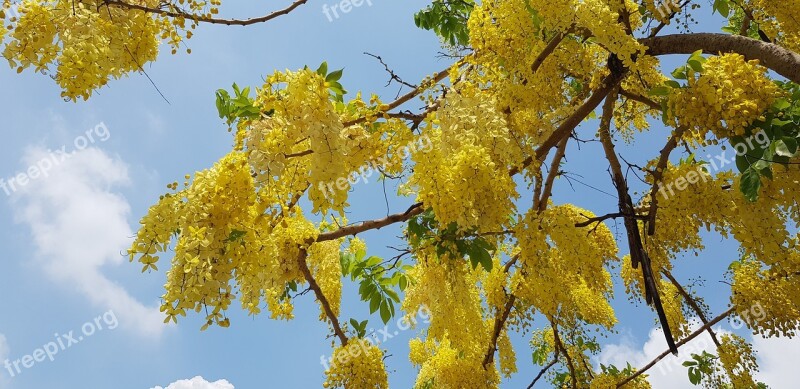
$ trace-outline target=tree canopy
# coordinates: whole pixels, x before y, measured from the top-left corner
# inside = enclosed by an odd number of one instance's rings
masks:
[[[738,318],[754,333],[770,337],[793,337],[800,323],[800,167],[800,0],[485,0],[435,0],[412,18],[416,25],[438,35],[453,64],[414,84],[401,79],[385,64],[390,76],[408,89],[394,101],[382,101],[377,94],[347,93],[341,71],[321,65],[271,73],[262,85],[219,90],[213,99],[232,136],[232,150],[215,164],[174,184],[149,210],[128,253],[147,272],[163,264],[162,256],[170,256],[161,310],[169,323],[194,312],[206,318],[206,326],[231,326],[226,313],[236,300],[252,315],[264,313],[277,320],[293,320],[293,302],[311,291],[336,343],[325,387],[388,388],[384,351],[365,337],[365,322],[340,315],[343,282],[356,282],[366,312],[379,314],[384,322],[429,310],[431,321],[410,344],[410,361],[419,368],[417,388],[493,388],[527,362],[509,340],[512,333],[528,336],[534,363],[542,367],[529,386],[545,380],[564,388],[650,388],[646,373],[662,358],[707,331],[717,345],[717,355],[703,353],[687,364],[690,382],[711,387],[760,388],[752,345],[736,334],[717,334],[712,327],[724,320]],[[220,18],[220,0],[22,0],[3,0],[0,49],[12,68],[50,74],[66,100],[88,100],[94,91],[157,60],[161,44],[176,54],[200,23],[246,26],[288,17],[308,0],[298,0],[268,14],[247,19]],[[651,306],[670,348],[647,366],[592,366],[588,359],[602,350],[602,339],[619,325],[612,302],[614,276],[622,280],[628,298]],[[597,214],[552,195],[568,171],[567,146],[591,142],[602,148],[619,207]],[[714,231],[739,246],[739,255],[728,262],[729,305],[714,307],[672,275],[677,258],[704,249],[703,231]],[[366,173],[402,183],[398,194],[414,202],[403,212],[356,223],[347,221],[350,190]],[[405,246],[396,258],[371,257],[359,234],[397,224],[403,226]],[[664,143],[656,155],[642,156],[638,165],[621,158],[614,147],[646,138]],[[719,33],[692,32],[692,14],[699,7],[709,7],[724,20]],[[695,154],[717,144],[735,151],[735,171],[721,168],[728,162]],[[662,56],[682,55],[682,66],[664,70]],[[608,224],[616,219],[624,233],[614,234]],[[666,27],[678,25],[679,34],[661,34]],[[679,147],[686,150],[686,158],[672,158]],[[766,313],[757,318],[750,313],[755,305]],[[699,328],[690,326],[692,317],[703,322]]]

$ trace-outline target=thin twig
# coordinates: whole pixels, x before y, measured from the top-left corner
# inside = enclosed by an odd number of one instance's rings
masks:
[[[287,14],[307,2],[309,0],[297,0],[287,7],[264,16],[256,18],[246,19],[221,19],[208,17],[189,13],[181,11],[167,10],[159,8],[154,8],[143,5],[129,3],[118,0],[104,0],[103,4],[107,6],[111,6],[142,11],[148,13],[156,14],[174,18],[184,18],[191,21],[215,24],[247,26],[268,21]]]

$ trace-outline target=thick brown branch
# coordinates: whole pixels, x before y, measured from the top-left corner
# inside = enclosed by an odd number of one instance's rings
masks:
[[[531,69],[532,73],[536,73],[538,69],[549,56],[549,55],[553,53],[558,46],[565,37],[572,32],[572,28],[564,33],[560,32],[553,37],[548,44],[537,57],[531,65]]]
[[[289,13],[298,7],[306,3],[309,0],[297,0],[287,7],[283,9],[276,11],[262,17],[241,20],[239,19],[221,19],[202,16],[184,12],[149,7],[142,5],[129,3],[118,0],[105,0],[104,5],[130,9],[176,18],[183,18],[194,21],[213,24],[246,26],[266,22]]]
[[[330,321],[336,335],[340,340],[342,346],[347,345],[348,339],[343,331],[336,315],[332,310],[329,302],[311,273],[306,261],[307,253],[305,249],[301,249],[298,259],[298,264],[301,272],[316,296],[326,315]]]
[[[496,313],[494,326],[489,348],[483,360],[483,366],[485,370],[488,364],[493,363],[494,355],[497,349],[497,341],[504,327],[516,300],[516,296],[511,294],[502,310],[498,309]]]
[[[611,137],[610,130],[617,93],[616,88],[607,98],[603,108],[603,112],[598,133],[601,142],[607,159],[609,161],[613,182],[617,190],[619,201],[619,212],[625,216],[624,220],[632,266],[635,270],[641,264],[646,303],[653,306],[657,313],[667,342],[673,353],[677,353],[673,338],[660,297],[655,277],[653,273],[649,257],[644,249],[637,221],[635,217],[635,211],[622,168],[615,151],[615,147]]]
[[[711,327],[715,325],[731,314],[735,310],[731,308],[726,311],[704,325],[682,340],[676,343],[676,347],[681,347],[701,334]],[[630,382],[656,365],[661,360],[670,354],[670,350],[666,350],[642,368],[624,380],[618,383],[616,387],[619,388]]]
[[[739,53],[749,60],[759,60],[761,64],[794,82],[800,83],[800,54],[796,53],[777,45],[742,36],[713,33],[693,33],[687,34],[666,35],[659,37],[639,39],[639,42],[648,47],[647,54],[656,56],[672,54],[690,54],[701,49],[705,53],[715,55],[722,53]]]
[[[576,127],[603,102],[606,97],[624,78],[624,74],[618,74],[614,73],[606,77],[601,87],[596,90],[572,115],[562,122],[560,126],[536,149],[535,155],[525,159],[522,164],[523,168],[529,166],[535,160],[543,161],[549,153],[549,151],[565,138],[569,136]],[[512,176],[519,173],[520,169],[514,168],[508,173]]]
[[[390,215],[384,218],[367,221],[343,227],[337,230],[321,234],[317,237],[316,242],[320,242],[333,240],[348,236],[353,236],[366,231],[379,229],[396,223],[406,221],[423,212],[423,203],[416,203],[410,207],[406,212]]]
[[[541,197],[537,202],[539,212],[542,212],[547,206],[548,201],[552,194],[555,179],[560,173],[560,164],[563,159],[564,158],[568,142],[570,138],[566,136],[559,144],[551,164],[549,173],[546,179],[543,191]]]

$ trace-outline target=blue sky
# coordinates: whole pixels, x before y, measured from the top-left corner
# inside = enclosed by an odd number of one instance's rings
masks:
[[[230,149],[231,138],[214,107],[214,90],[232,85],[258,85],[275,69],[293,69],[326,61],[334,68],[345,67],[344,86],[350,91],[377,92],[389,101],[397,94],[396,86],[384,88],[387,78],[382,66],[362,52],[378,53],[404,78],[413,82],[448,66],[448,60],[438,58],[439,44],[433,34],[414,28],[412,14],[427,2],[374,0],[330,22],[321,9],[326,2],[313,0],[290,15],[247,28],[202,25],[188,45],[193,54],[163,55],[145,70],[171,103],[167,104],[143,75],[112,82],[86,102],[66,103],[49,77],[0,67],[0,129],[7,135],[0,145],[0,175],[5,181],[35,165],[57,160],[48,177],[40,177],[7,196],[0,188],[0,243],[5,249],[0,261],[0,292],[4,314],[0,314],[0,362],[17,360],[58,343],[58,351],[13,375],[0,365],[0,389],[87,388],[147,389],[176,383],[169,388],[315,388],[324,380],[319,356],[331,354],[327,325],[317,321],[318,308],[310,295],[297,299],[297,319],[290,322],[270,321],[266,316],[253,318],[234,308],[230,313],[233,325],[228,329],[213,328],[200,333],[201,316],[190,316],[175,326],[163,325],[157,309],[165,278],[163,272],[146,274],[122,256],[141,217],[170,182],[209,166]],[[642,362],[665,348],[659,334],[653,331],[655,315],[646,307],[628,303],[621,288],[616,306],[620,321],[619,332],[602,341],[612,346],[597,360]],[[680,262],[676,275],[684,282],[703,275],[711,306],[720,313],[727,302],[726,286],[718,281],[737,249],[710,235],[707,249],[700,257]],[[405,388],[412,386],[416,374],[407,359],[408,341],[416,332],[408,329],[385,341],[392,387]],[[582,182],[612,192],[598,145],[588,144],[568,152],[570,166],[583,175]],[[784,387],[777,380],[799,374],[784,365],[789,351],[799,349],[797,342],[756,340],[766,368],[763,377],[776,388]],[[577,184],[574,191],[561,180],[556,187],[557,202],[573,202],[600,214],[615,210],[615,198]],[[351,221],[375,218],[387,213],[380,184],[359,184],[352,195]],[[502,387],[525,387],[540,369],[532,365],[526,339],[515,339],[520,372]],[[657,150],[668,132],[656,123],[653,140],[619,148],[622,155],[643,162]],[[364,234],[372,255],[392,256],[387,246],[397,242],[398,227]],[[228,2],[223,5],[224,16],[245,18],[268,12],[251,2]],[[657,375],[656,388],[690,387],[683,367]],[[343,317],[367,318],[367,307],[358,303],[355,289],[346,287]],[[391,212],[405,210],[409,199],[390,199]],[[593,132],[593,123],[586,124],[582,131],[588,138]],[[272,2],[271,9],[284,7],[284,3]],[[64,149],[71,157],[49,151]]]

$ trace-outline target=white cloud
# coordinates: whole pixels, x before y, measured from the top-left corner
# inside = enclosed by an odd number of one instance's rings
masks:
[[[796,366],[796,361],[800,360],[800,339],[775,338],[767,339],[754,336],[751,340],[757,355],[760,373],[756,375],[756,379],[774,388],[783,388],[794,387],[800,377],[800,371]],[[689,382],[687,368],[681,365],[685,361],[691,359],[691,354],[699,354],[705,351],[716,355],[716,347],[707,331],[680,348],[678,358],[670,354],[648,371],[648,379],[654,389],[697,389]],[[625,336],[619,344],[606,344],[597,359],[598,363],[624,368],[629,361],[636,369],[644,366],[668,348],[661,329],[652,329],[643,346],[638,346],[630,336]],[[717,326],[714,331],[720,336],[730,332]],[[701,324],[695,320],[691,326],[691,331],[697,330]]]
[[[716,348],[708,332],[704,333],[682,347],[677,357],[670,354],[648,371],[648,379],[654,389],[666,388],[685,389],[697,389],[688,380],[687,368],[681,365],[685,361],[691,359],[691,354],[700,354],[704,351],[715,353]],[[644,366],[667,349],[667,345],[662,330],[659,328],[650,330],[647,341],[642,346],[638,346],[630,336],[625,336],[621,343],[605,345],[602,352],[598,357],[598,362],[607,365],[614,365],[621,369],[625,367],[628,362],[633,366],[637,368]],[[694,322],[690,325],[692,331],[700,327],[699,322]],[[720,336],[726,332],[717,328],[716,331]]]
[[[164,388],[157,386],[150,389],[234,389],[234,386],[226,380],[220,380],[212,383],[207,381],[199,375],[189,380],[180,380],[173,383]]]
[[[784,388],[797,387],[797,383],[800,378],[800,371],[797,367],[797,361],[800,360],[800,339],[796,338],[791,339],[785,338],[772,338],[766,339],[759,336],[753,337],[753,345],[758,354],[758,360],[760,373],[756,376],[758,380],[764,382],[772,388]]]
[[[130,244],[133,233],[127,221],[130,210],[129,204],[124,197],[112,191],[113,187],[129,184],[127,166],[121,161],[110,157],[98,148],[89,148],[76,152],[61,162],[59,155],[52,161],[58,161],[47,176],[32,180],[12,195],[16,221],[29,227],[37,250],[38,263],[49,277],[66,287],[76,289],[87,297],[93,305],[106,309],[111,309],[118,315],[122,328],[126,327],[146,336],[159,335],[165,328],[157,308],[145,306],[134,298],[120,285],[105,276],[102,272],[103,266],[120,265],[124,260],[122,253]],[[23,158],[24,166],[34,166],[49,158],[54,158],[51,153],[40,148],[26,150]]]
[[[4,362],[8,357],[9,353],[9,349],[7,341],[4,335],[0,333],[0,363],[4,363]],[[0,372],[0,389],[3,389],[7,387],[8,380],[6,371],[3,366]]]

